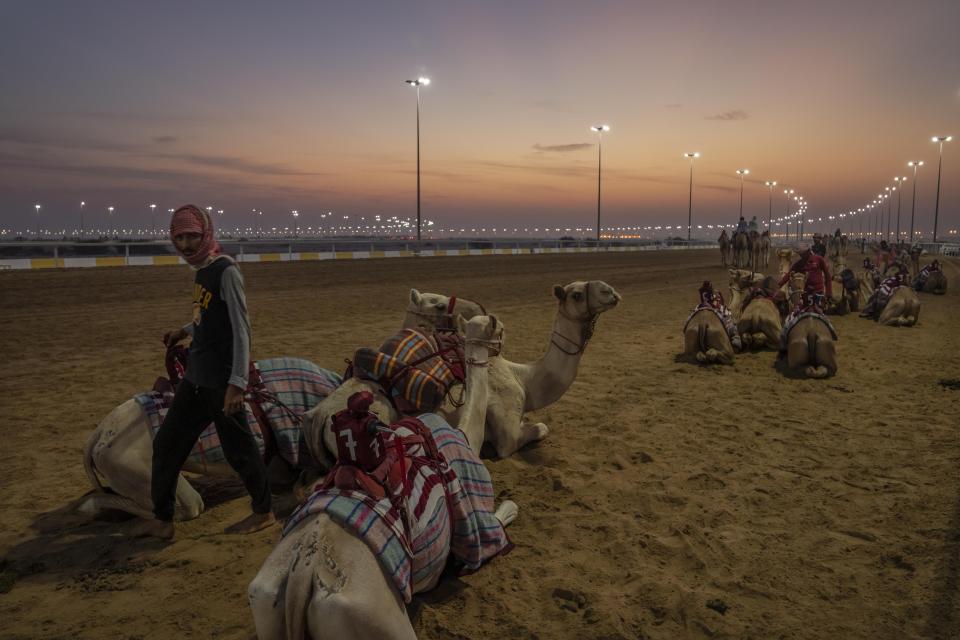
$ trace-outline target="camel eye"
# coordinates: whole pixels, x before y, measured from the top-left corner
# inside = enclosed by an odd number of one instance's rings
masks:
[[[575,301],[579,301],[582,299],[583,295],[581,292],[574,292],[572,297]]]

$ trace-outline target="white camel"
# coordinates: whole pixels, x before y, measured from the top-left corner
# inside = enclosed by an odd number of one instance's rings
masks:
[[[580,360],[593,333],[597,319],[600,314],[617,306],[621,297],[611,286],[601,281],[576,281],[564,287],[556,285],[553,292],[559,304],[546,351],[540,359],[530,363],[514,363],[502,357],[492,358],[490,376],[493,394],[487,410],[484,440],[491,443],[499,457],[508,457],[528,443],[544,439],[549,428],[543,423],[530,424],[523,421],[524,413],[542,408],[556,402],[572,384],[576,377]],[[377,382],[354,378],[348,380],[304,416],[304,435],[311,452],[316,455],[325,448],[321,438],[334,414],[346,407],[346,401],[355,391],[370,390],[377,400],[375,412],[386,422],[395,421],[399,416]],[[459,409],[449,401],[437,410],[450,424],[460,424]],[[480,447],[476,434],[468,434],[472,446]]]
[[[77,507],[80,512],[92,514],[108,509],[117,509],[148,519],[153,517],[151,491],[153,432],[148,415],[136,398],[131,398],[114,409],[100,423],[87,440],[83,456],[84,468],[94,488]],[[293,411],[302,413],[332,390],[340,378],[338,374],[325,370],[306,360],[290,358],[259,361],[260,370],[267,376],[272,369],[302,372],[297,376],[287,377],[284,397],[293,398],[287,405]],[[204,511],[203,499],[181,474],[177,483],[174,516],[175,520],[191,520]],[[236,473],[225,460],[212,461],[191,454],[182,471],[214,477],[236,477]],[[263,407],[271,415],[282,410],[278,407]]]
[[[273,550],[247,589],[258,637],[262,640],[298,639],[303,638],[349,640],[415,640],[416,635],[406,613],[404,598],[393,581],[387,577],[370,547],[325,512],[308,516],[287,533]],[[476,316],[462,326],[466,335],[465,350],[468,370],[465,397],[458,426],[467,433],[483,429],[489,395],[488,346],[500,330],[494,316]],[[517,518],[517,505],[509,500],[501,503],[494,514],[504,527]],[[439,571],[424,584],[415,584],[415,591],[425,591],[436,586],[439,576]],[[334,454],[337,450],[334,434],[324,435],[323,440]],[[479,462],[479,449],[473,450]]]
[[[431,293],[422,293],[413,287],[410,292],[410,297],[403,321],[402,328],[411,328],[431,332],[441,329],[456,329],[455,317],[460,316],[466,321],[478,315],[486,315],[485,309],[478,303],[466,299]]]

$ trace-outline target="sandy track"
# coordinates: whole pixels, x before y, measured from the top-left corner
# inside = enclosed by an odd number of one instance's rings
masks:
[[[410,286],[478,299],[507,324],[506,356],[523,362],[544,350],[555,307],[550,285],[580,279],[604,279],[625,296],[621,307],[602,316],[574,386],[560,402],[536,415],[552,428],[548,440],[507,460],[488,462],[497,488],[522,507],[510,534],[518,548],[480,571],[424,596],[416,625],[420,638],[858,638],[957,637],[960,626],[960,394],[937,384],[940,378],[960,378],[960,270],[955,260],[946,264],[952,290],[945,296],[923,295],[920,324],[912,329],[891,329],[851,316],[838,318],[840,372],[826,381],[788,380],[776,371],[772,352],[739,356],[733,368],[703,368],[675,360],[682,347],[681,325],[704,277],[727,284],[713,251],[244,265],[254,334],[254,357],[297,355],[338,371],[356,346],[375,345],[397,328]],[[115,404],[150,386],[162,369],[159,335],[189,317],[189,273],[182,267],[0,273],[6,368],[0,374],[0,429],[4,451],[0,474],[0,555],[6,559],[0,578],[0,612],[1,638],[248,638],[254,633],[244,591],[279,533],[276,529],[246,538],[219,533],[246,511],[246,499],[222,500],[229,487],[209,485],[205,497],[216,506],[183,527],[173,545],[127,539],[125,522],[87,521],[66,508],[87,489],[79,455],[88,432]]]

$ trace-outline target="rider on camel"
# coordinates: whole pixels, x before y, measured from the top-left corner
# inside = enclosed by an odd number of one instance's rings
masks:
[[[878,320],[881,312],[888,302],[894,290],[898,287],[907,285],[909,273],[905,266],[900,263],[896,274],[885,279],[877,288],[872,295],[860,316],[863,317]]]
[[[806,273],[806,280],[804,291],[827,296],[832,300],[832,277],[828,264],[823,257],[812,252],[809,243],[802,242],[798,245],[797,250],[800,256],[799,260],[792,265],[789,270],[781,279],[777,285],[782,286],[786,284],[794,273]]]
[[[756,217],[757,216],[753,216],[748,225],[750,233],[757,232],[758,230],[758,223]]]
[[[700,299],[700,303],[694,312],[704,309],[710,309],[714,311],[718,314],[722,321],[734,348],[738,351],[742,348],[742,343],[737,328],[736,323],[730,311],[726,306],[723,298],[722,293],[714,290],[711,281],[704,281],[699,291]]]
[[[737,226],[736,233],[742,233],[748,231],[748,225],[743,216],[740,216]]]
[[[923,288],[929,276],[933,272],[938,272],[942,270],[938,260],[934,259],[932,263],[921,269],[913,283],[913,288],[917,291],[922,291]]]

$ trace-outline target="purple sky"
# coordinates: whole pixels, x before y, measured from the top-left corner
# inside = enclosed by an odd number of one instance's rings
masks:
[[[603,145],[604,225],[682,224],[687,214],[688,165],[681,152],[699,150],[694,179],[694,223],[734,222],[739,201],[737,167],[752,169],[745,187],[745,214],[767,217],[768,199],[763,180],[773,179],[806,195],[814,217],[844,212],[870,201],[913,159],[926,160],[918,179],[917,227],[932,228],[937,156],[933,134],[960,134],[960,2],[549,2],[419,3],[6,1],[0,13],[0,226],[34,226],[33,204],[42,203],[43,226],[74,228],[84,199],[88,225],[102,222],[109,204],[127,221],[149,226],[151,202],[161,211],[188,202],[225,209],[225,225],[251,224],[253,207],[277,224],[289,224],[290,209],[299,209],[304,227],[328,211],[352,216],[415,216],[415,94],[402,80],[426,74],[434,82],[422,90],[423,212],[442,226],[590,226],[595,219],[597,146],[590,124],[610,123]],[[945,146],[940,229],[960,227],[960,139]],[[780,193],[774,216],[786,207]]]

